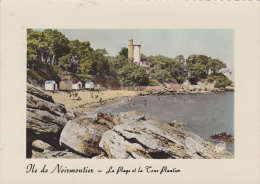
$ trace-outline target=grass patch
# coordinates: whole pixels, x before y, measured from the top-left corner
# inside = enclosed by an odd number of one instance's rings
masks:
[[[46,79],[38,75],[33,71],[31,70],[27,70],[27,76],[28,76],[34,79],[38,82],[42,84],[44,84],[44,83]]]

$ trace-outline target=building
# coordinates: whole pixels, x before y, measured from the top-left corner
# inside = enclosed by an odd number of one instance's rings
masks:
[[[130,39],[129,42],[128,54],[128,58],[129,62],[133,62],[138,65],[140,65],[141,58],[141,54],[140,49],[141,51],[141,45],[139,44],[135,44],[133,43],[133,39]]]
[[[71,80],[62,80],[60,83],[60,90],[65,91],[72,91],[72,84],[73,84]]]
[[[94,90],[100,90],[100,85],[98,83],[94,83]]]
[[[82,83],[79,81],[75,81],[77,82],[73,82],[72,87],[73,90],[81,90],[82,88]]]
[[[45,83],[45,90],[48,91],[53,91],[58,90],[58,87],[55,81],[53,80],[46,80]]]
[[[85,89],[89,90],[93,90],[94,88],[94,83],[91,81],[86,81],[85,84]]]

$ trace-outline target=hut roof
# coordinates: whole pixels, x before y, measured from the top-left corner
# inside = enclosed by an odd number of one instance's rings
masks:
[[[47,80],[46,79],[45,84],[50,84],[57,83],[53,80]]]
[[[75,82],[72,83],[74,84],[82,83],[79,81],[75,81]]]
[[[84,82],[87,84],[94,83],[92,81],[88,81]]]

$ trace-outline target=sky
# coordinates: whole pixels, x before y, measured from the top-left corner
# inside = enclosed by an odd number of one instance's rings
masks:
[[[212,58],[219,59],[226,63],[228,68],[232,73],[232,75],[226,74],[231,80],[234,80],[234,31],[230,29],[169,29],[57,29],[62,33],[70,40],[89,41],[93,49],[106,49],[110,56],[116,56],[122,47],[128,48],[129,39],[132,38],[135,43],[141,44],[141,53],[148,55],[162,55],[175,58],[178,55],[184,55],[185,58],[193,54],[210,56]]]

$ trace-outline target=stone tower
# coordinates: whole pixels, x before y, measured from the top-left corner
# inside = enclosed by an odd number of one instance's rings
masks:
[[[133,43],[133,39],[130,39],[129,42],[128,54],[128,58],[129,62],[133,62],[134,58],[133,55],[134,57],[133,53],[134,55],[134,48]]]

